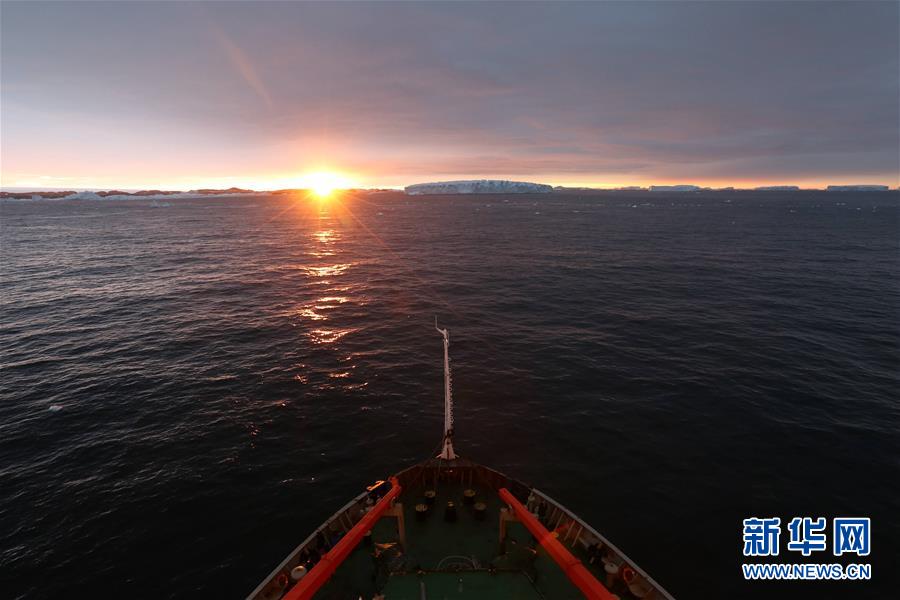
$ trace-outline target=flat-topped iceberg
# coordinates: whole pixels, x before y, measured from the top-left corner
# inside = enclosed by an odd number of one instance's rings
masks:
[[[650,191],[657,192],[692,192],[701,190],[700,186],[692,185],[654,185],[650,187]]]
[[[552,192],[553,188],[549,185],[526,182],[499,180],[460,180],[456,181],[435,182],[418,184],[405,187],[406,194],[411,195],[446,194],[510,194],[533,193],[545,193]]]
[[[862,191],[889,191],[889,187],[886,185],[860,184],[858,185],[829,185],[826,189],[826,191],[833,192]]]
[[[269,193],[233,187],[226,189],[200,189],[188,191],[144,190],[130,192],[118,190],[82,191],[44,191],[24,192],[0,191],[0,201],[5,200],[86,200],[90,201],[109,200],[115,201],[136,199],[143,200],[194,199],[202,197],[209,198],[229,197],[247,195],[265,195]]]

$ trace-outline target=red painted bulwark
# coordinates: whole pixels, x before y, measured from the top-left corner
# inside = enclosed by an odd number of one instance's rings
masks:
[[[396,479],[392,477],[390,481],[392,485],[391,490],[377,502],[369,512],[328,552],[321,559],[294,587],[287,592],[283,598],[287,600],[310,600],[328,580],[340,565],[362,540],[366,533],[371,530],[374,525],[386,510],[390,508],[392,501],[401,493],[401,487]]]
[[[544,549],[562,569],[567,576],[589,600],[614,600],[614,596],[601,584],[579,560],[541,524],[539,520],[533,515],[505,488],[500,488],[499,493],[502,500],[509,505],[519,520],[539,542]]]

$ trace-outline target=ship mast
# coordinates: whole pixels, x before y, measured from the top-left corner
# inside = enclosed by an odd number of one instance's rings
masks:
[[[439,329],[437,322],[437,317],[435,317],[435,329],[443,335],[444,357],[444,384],[445,400],[444,423],[444,432],[441,452],[437,458],[448,460],[452,460],[457,458],[452,442],[453,432],[453,412],[451,386],[451,378],[449,360],[449,333],[448,329]]]

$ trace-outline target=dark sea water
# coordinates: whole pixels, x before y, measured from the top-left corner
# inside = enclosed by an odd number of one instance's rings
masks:
[[[399,194],[348,197],[327,204],[285,197],[181,200],[157,207],[148,201],[4,203],[0,205],[2,277],[0,424],[0,597],[34,599],[126,596],[130,598],[242,598],[314,527],[369,483],[426,457],[437,449],[442,425],[441,338],[432,328],[435,315],[450,329],[459,452],[538,487],[592,523],[678,598],[897,598],[892,578],[900,563],[900,197],[890,194],[777,193],[627,194],[407,198]],[[871,516],[873,523],[872,582],[767,584],[742,582],[741,520],[751,516]],[[803,560],[782,547],[781,562]]]

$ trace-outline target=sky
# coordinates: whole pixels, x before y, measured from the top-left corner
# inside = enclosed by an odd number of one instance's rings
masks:
[[[262,189],[302,187],[312,173],[330,173],[349,187],[394,187],[432,180],[498,178],[601,187],[685,183],[720,186],[791,184],[814,187],[853,183],[899,184],[900,172],[900,2],[821,2],[385,3],[151,2],[147,3],[5,2],[0,3],[0,179],[2,187],[164,189],[241,186]]]

